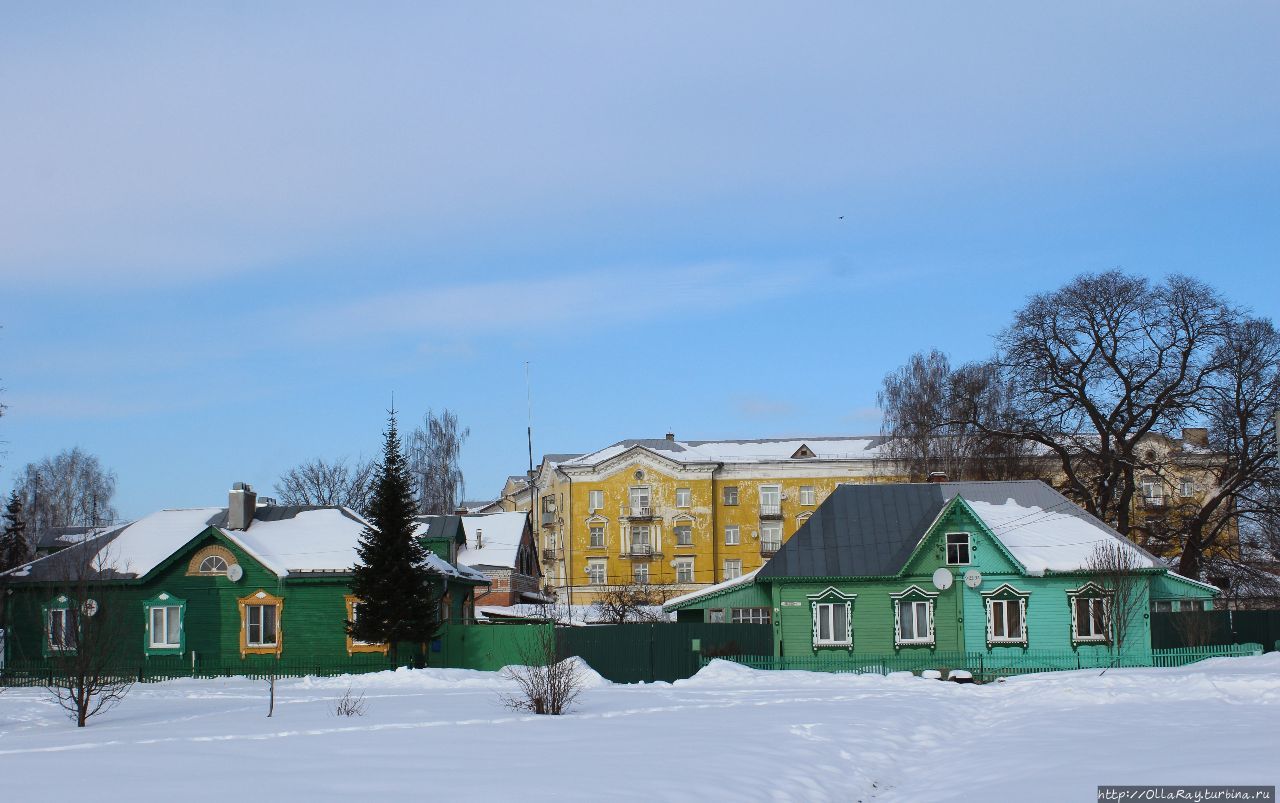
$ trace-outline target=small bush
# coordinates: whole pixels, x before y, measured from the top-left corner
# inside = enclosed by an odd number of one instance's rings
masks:
[[[367,703],[362,692],[356,696],[349,686],[345,693],[335,704],[333,712],[335,716],[346,717],[364,716],[367,709]]]

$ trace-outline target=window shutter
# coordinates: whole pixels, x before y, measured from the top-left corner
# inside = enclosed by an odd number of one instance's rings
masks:
[[[850,649],[852,649],[852,632],[851,609],[851,605],[848,601],[844,603],[845,615],[845,628],[844,639],[846,643],[850,645]]]
[[[819,612],[820,606],[815,603],[811,603],[812,623],[812,644],[816,647],[819,637]]]

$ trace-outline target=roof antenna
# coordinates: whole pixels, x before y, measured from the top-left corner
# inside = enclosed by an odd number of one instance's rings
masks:
[[[525,360],[525,367],[526,388],[527,396],[527,433],[529,476],[531,476],[534,469],[532,445],[532,410],[530,376],[530,368],[529,361]]]

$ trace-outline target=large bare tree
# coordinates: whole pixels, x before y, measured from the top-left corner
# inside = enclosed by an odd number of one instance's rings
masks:
[[[465,485],[460,463],[461,448],[470,434],[469,428],[459,427],[457,416],[447,408],[438,416],[428,409],[421,426],[415,428],[408,445],[409,471],[413,481],[420,514],[452,514],[462,501]]]
[[[97,457],[76,447],[27,465],[19,476],[16,489],[22,501],[29,532],[35,534],[57,527],[95,527],[115,522],[117,513],[111,502],[116,488],[116,475],[103,467]]]
[[[279,503],[289,505],[309,505],[344,506],[360,513],[365,511],[370,495],[376,466],[371,460],[359,460],[349,463],[345,457],[332,462],[317,458],[292,468],[280,477],[274,487]]]

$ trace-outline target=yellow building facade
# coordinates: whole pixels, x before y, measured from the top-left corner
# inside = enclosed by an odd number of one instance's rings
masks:
[[[557,460],[545,460],[533,479],[529,504],[534,508],[547,587],[563,602],[589,604],[612,587],[647,583],[675,595],[757,570],[804,522],[840,482],[890,479],[877,461],[880,437],[680,442],[674,439],[625,441],[588,455],[556,455]]]

